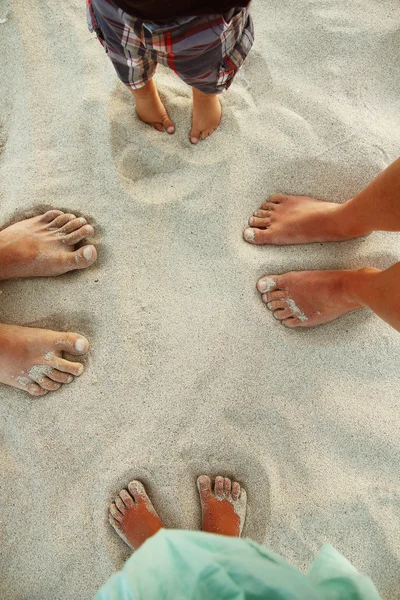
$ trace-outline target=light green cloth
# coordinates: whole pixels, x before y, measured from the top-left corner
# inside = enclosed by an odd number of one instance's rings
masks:
[[[249,540],[228,537],[197,532],[163,529],[144,544],[126,563],[123,570],[113,575],[96,595],[95,600],[276,600],[381,600],[378,592],[370,579],[359,574],[352,565],[330,545],[324,545],[312,564],[306,576],[270,550]]]

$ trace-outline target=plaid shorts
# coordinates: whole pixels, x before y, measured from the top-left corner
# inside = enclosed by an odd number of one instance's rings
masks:
[[[229,87],[236,73],[243,63],[253,44],[254,32],[252,19],[248,9],[240,9],[228,15],[214,15],[180,18],[167,23],[157,23],[140,20],[126,13],[110,0],[87,0],[87,13],[89,30],[94,31],[105,48],[121,81],[130,88],[137,89],[147,84],[154,74],[158,63],[169,67],[187,84],[207,94],[219,93]]]

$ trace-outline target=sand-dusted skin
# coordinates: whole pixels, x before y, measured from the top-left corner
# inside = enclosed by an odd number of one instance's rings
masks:
[[[344,204],[336,204],[307,197],[278,195],[271,196],[249,219],[249,227],[242,234],[248,243],[281,245],[341,241],[368,235],[375,231],[400,231],[400,160],[399,158],[368,185],[362,192]],[[289,272],[281,275],[266,275],[257,282],[257,288],[264,302],[278,320],[288,327],[309,327],[327,323],[351,311],[368,307],[393,327],[400,331],[400,262],[383,271],[371,267],[355,270]]]
[[[213,487],[208,476],[203,475],[198,478],[197,483],[202,509],[202,531],[216,534],[239,537],[242,531],[245,519],[247,498],[245,490],[236,482],[232,482],[229,478],[217,476]],[[119,536],[133,549],[138,549],[145,541],[164,527],[149,498],[142,483],[135,480],[129,483],[126,489],[121,490],[109,510],[109,521]]]
[[[87,268],[95,262],[97,255],[95,247],[91,245],[76,246],[95,233],[93,227],[84,219],[56,210],[51,210],[42,215],[18,222],[0,231],[0,280],[25,277],[39,277],[56,276],[72,270]],[[64,359],[63,352],[77,356],[83,355],[88,351],[89,343],[87,339],[76,333],[57,332],[41,329],[0,324],[0,382],[26,391],[33,396],[41,396],[58,389],[64,384],[70,383],[84,371],[81,363]]]

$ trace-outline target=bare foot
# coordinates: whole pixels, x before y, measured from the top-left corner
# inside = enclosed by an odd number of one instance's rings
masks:
[[[82,336],[75,333],[65,333],[33,328],[0,324],[0,383],[8,385],[26,391],[33,396],[43,396],[49,391],[58,390],[62,384],[67,384],[73,382],[74,378],[82,374],[84,369],[81,363],[68,361],[62,357],[63,352],[78,356],[85,354],[88,350],[89,344],[88,340]]]
[[[96,248],[89,244],[76,250],[75,246],[94,233],[93,227],[83,218],[77,218],[72,214],[66,214],[58,210],[51,210],[40,216],[21,221],[0,231],[0,280],[23,277],[46,276],[52,276],[59,275],[72,270],[86,268],[94,263],[97,257]]]
[[[215,480],[214,491],[212,489],[210,478],[204,475],[198,478],[197,482],[202,508],[202,530],[205,532],[239,537],[242,531],[245,519],[247,498],[245,490],[237,482],[233,482],[228,478],[217,476]]]
[[[197,144],[199,139],[204,140],[216,130],[220,123],[222,110],[218,95],[212,94],[205,94],[194,88],[192,88],[193,94],[193,109],[192,128],[190,134],[190,140],[192,144]]]
[[[164,526],[157,514],[147,494],[143,485],[139,481],[133,480],[128,485],[128,490],[122,489],[116,498],[114,503],[110,504],[109,515],[109,521],[117,533],[126,544],[136,551],[147,539],[156,533]]]
[[[144,122],[150,125],[157,130],[161,132],[165,129],[169,134],[173,134],[175,131],[175,126],[169,117],[165,108],[160,98],[153,79],[151,79],[144,87],[137,89],[132,89],[131,91],[135,99],[136,109],[139,118]]]
[[[357,279],[366,271],[379,273],[378,269],[363,269],[359,271],[307,271],[291,272],[281,275],[270,275],[262,277],[257,283],[257,289],[262,295],[262,300],[273,313],[275,318],[281,321],[283,325],[291,328],[300,327],[311,327],[327,323],[347,313],[364,307],[355,297],[351,290],[356,288]]]
[[[340,241],[368,235],[372,231],[361,231],[358,223],[351,223],[347,210],[346,204],[338,204],[324,201],[305,196],[274,195],[261,205],[260,209],[255,211],[249,221],[250,228],[245,229],[243,235],[245,241],[255,245],[270,244],[282,245],[295,244],[303,244],[317,242]]]

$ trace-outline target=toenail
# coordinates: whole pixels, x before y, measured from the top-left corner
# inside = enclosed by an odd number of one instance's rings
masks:
[[[175,129],[174,126],[170,126],[167,128],[167,132],[171,134],[174,133]]]
[[[252,217],[250,217],[249,222],[250,225],[253,225],[254,223],[254,218]]]
[[[80,365],[77,370],[76,376],[80,376],[83,373],[84,369],[83,365]]]
[[[266,277],[261,279],[260,279],[257,284],[258,291],[261,293],[267,293],[274,289],[276,286],[276,281],[271,278]]]
[[[190,140],[192,144],[197,144],[199,140],[197,140],[199,139],[195,137],[191,137]]]
[[[73,376],[69,376],[67,380],[67,382],[68,384],[72,382],[74,378]]]
[[[249,242],[250,242],[254,241],[255,237],[255,232],[253,229],[249,228],[246,228],[244,232],[244,239]]]
[[[83,256],[85,259],[85,260],[89,261],[92,259],[93,253],[93,249],[89,246],[87,247],[85,247],[83,251]]]
[[[85,224],[86,222],[87,221],[83,218],[80,218],[79,220],[81,224]]]
[[[86,347],[86,343],[84,339],[80,338],[75,342],[75,349],[79,352],[80,352],[84,351]]]

